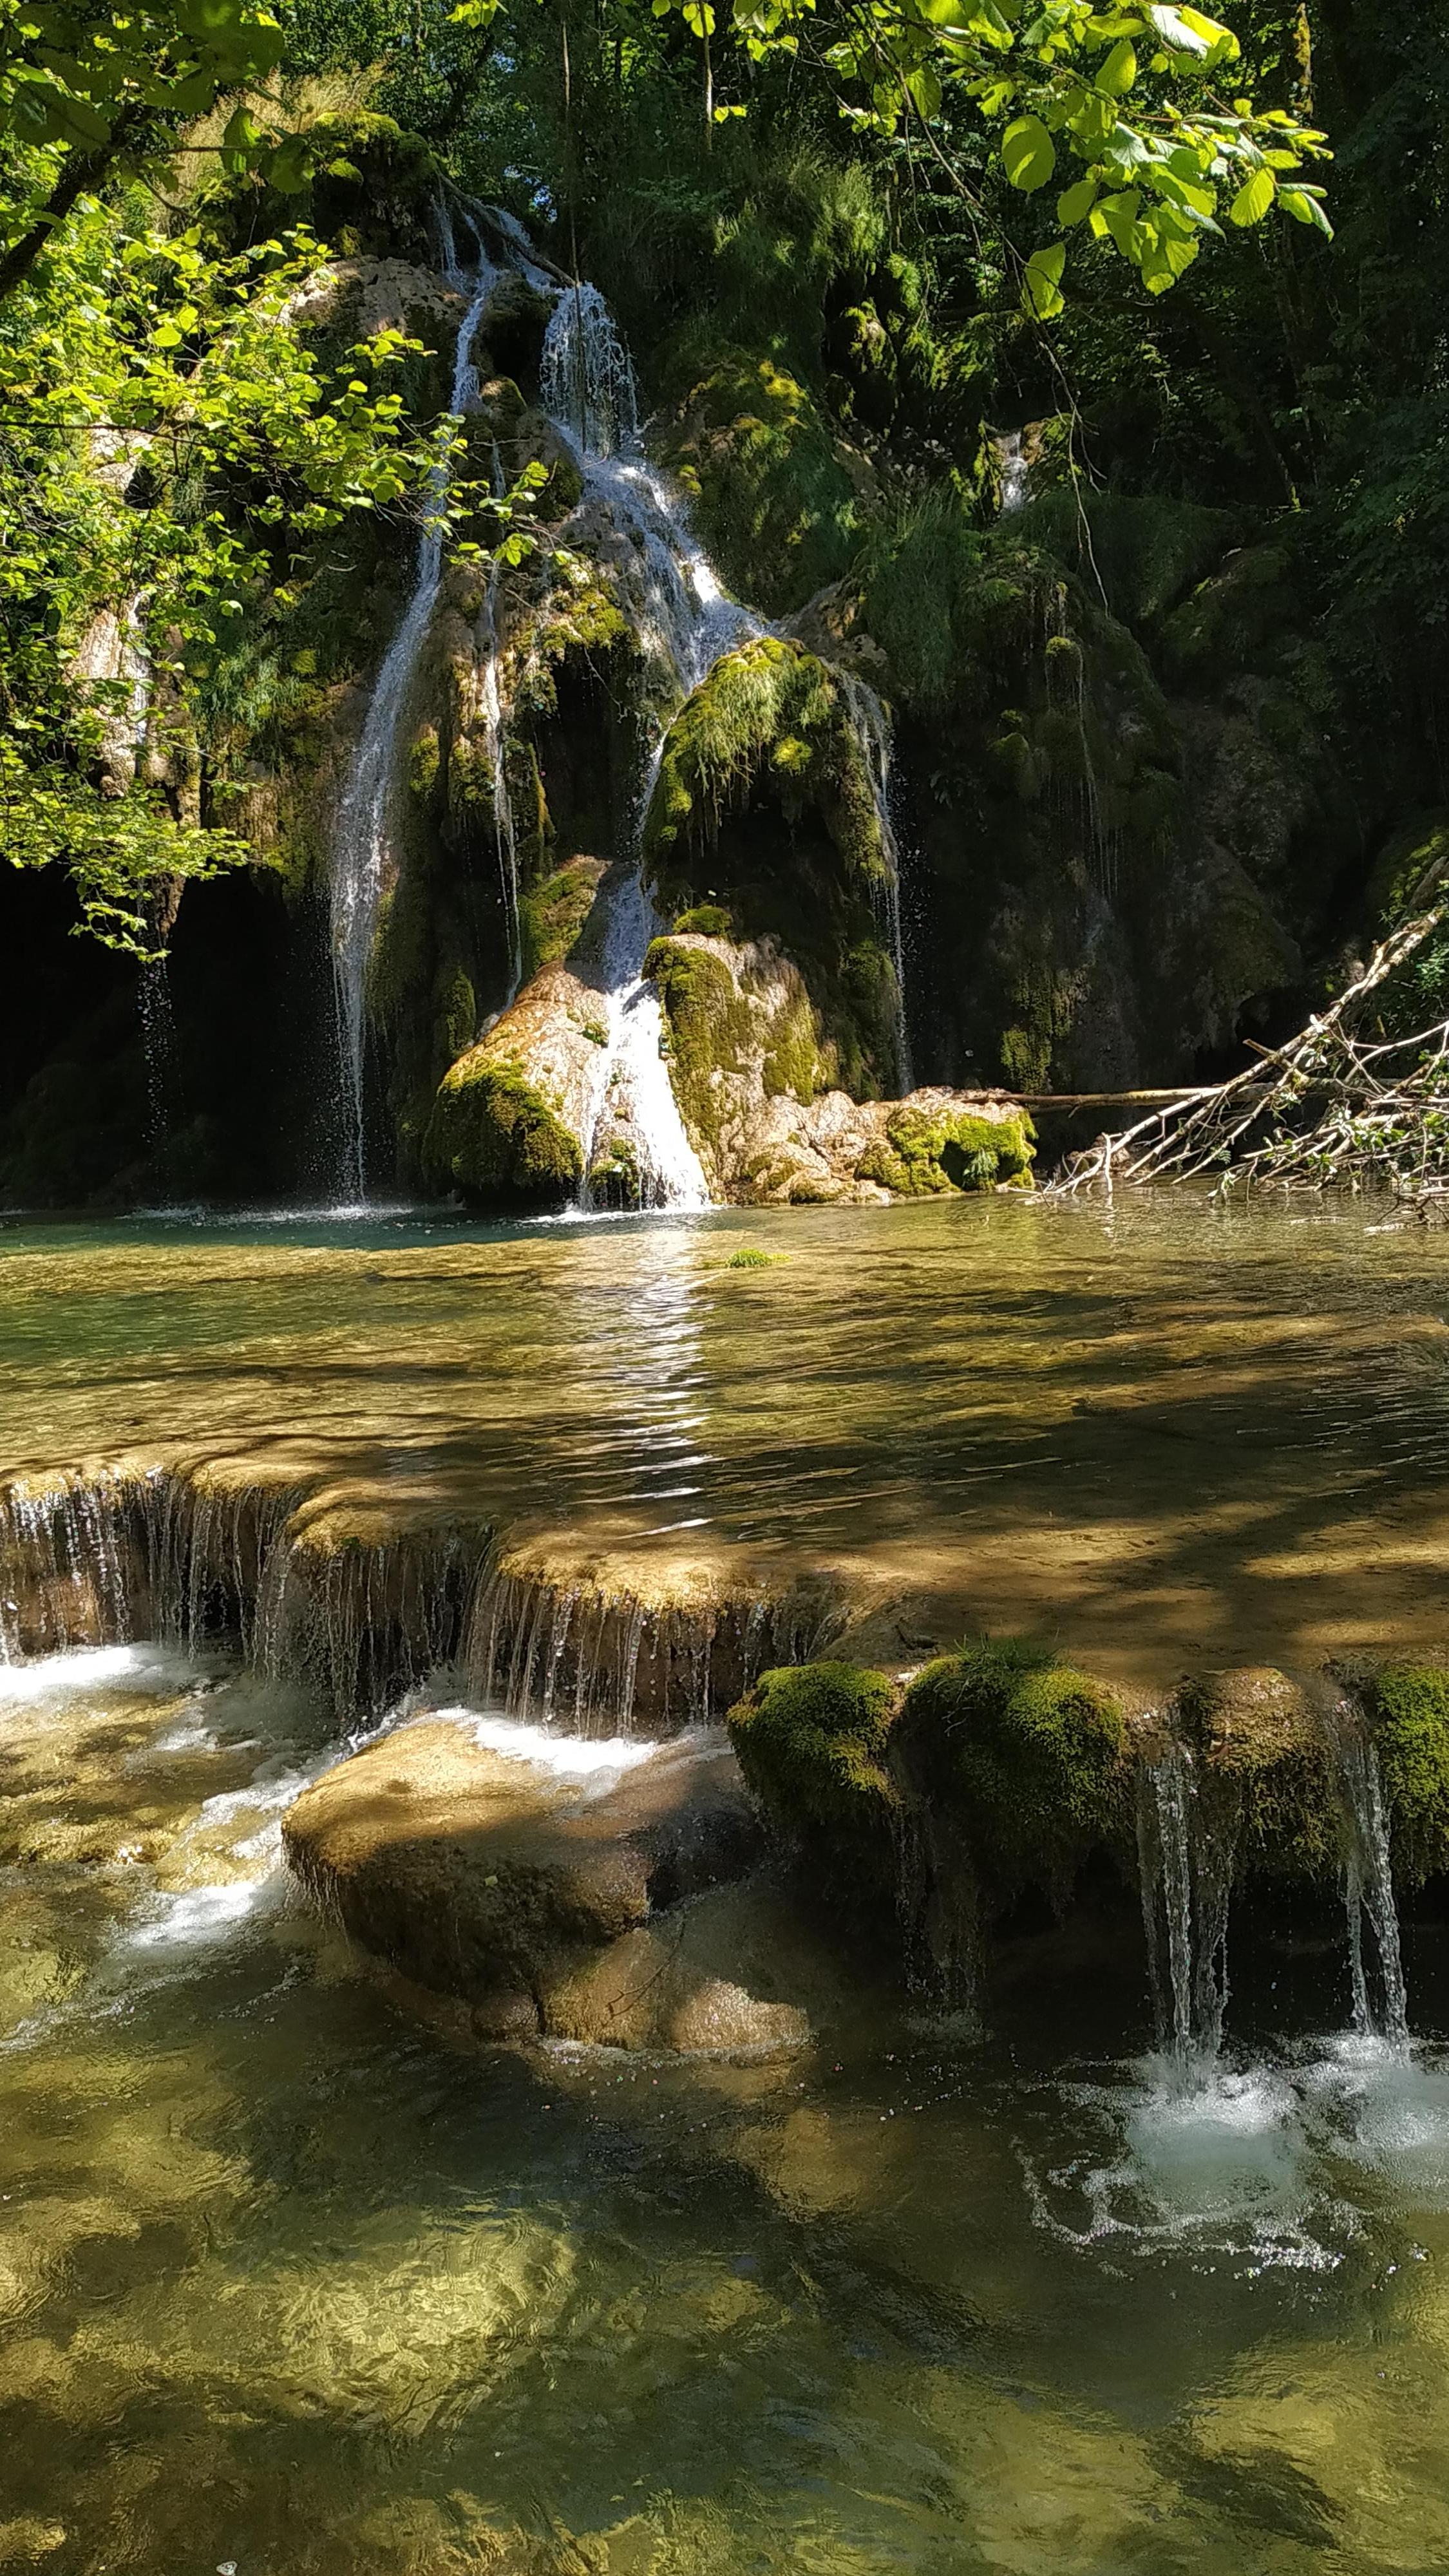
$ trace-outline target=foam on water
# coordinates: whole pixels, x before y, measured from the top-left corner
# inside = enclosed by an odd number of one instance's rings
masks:
[[[481,1749],[523,1762],[559,1778],[590,1789],[605,1790],[627,1772],[660,1755],[664,1748],[656,1741],[638,1738],[591,1739],[552,1732],[544,1727],[455,1705],[427,1711],[429,1719],[455,1723],[471,1735]],[[671,1739],[669,1750],[674,1751],[685,1739]]]
[[[0,1704],[30,1705],[52,1698],[71,1698],[121,1686],[127,1694],[164,1696],[184,1690],[196,1677],[195,1668],[181,1652],[156,1644],[128,1644],[71,1649],[27,1662],[0,1665]]]

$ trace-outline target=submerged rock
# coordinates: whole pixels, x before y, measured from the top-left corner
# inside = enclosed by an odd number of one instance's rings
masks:
[[[477,2036],[493,2039],[546,2035],[583,2043],[703,2050],[798,2046],[810,2036],[806,2012],[780,1988],[780,1946],[746,1888],[713,1895],[758,1859],[759,1830],[727,1743],[695,1735],[661,1749],[595,1745],[578,1738],[521,1737],[522,1751],[499,1751],[463,1722],[442,1719],[411,1724],[335,1768],[298,1800],[285,1821],[286,1854],[304,1885],[338,1914],[353,1938],[424,1988],[466,2004]]]

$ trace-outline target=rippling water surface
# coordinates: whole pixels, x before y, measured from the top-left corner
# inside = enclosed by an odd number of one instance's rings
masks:
[[[578,2053],[459,2053],[403,2013],[293,1897],[276,1858],[285,1803],[335,1748],[307,1701],[138,1647],[63,1657],[0,1679],[0,2563],[56,2570],[410,2576],[476,2569],[614,2576],[877,2575],[877,2570],[1348,2576],[1449,2565],[1449,2066],[1427,2042],[1407,2067],[1314,2031],[1304,2001],[1334,2001],[1342,1963],[1294,2003],[1264,1965],[1241,2056],[1186,2094],[1149,2058],[1110,2055],[1144,2020],[1135,1980],[1068,1954],[1002,2002],[994,2041],[974,2049],[901,2020],[864,2019],[803,2060],[741,2068]],[[1410,1959],[1422,2022],[1449,1992],[1444,1945],[1425,1931]]]
[[[772,1570],[836,1567],[900,1600],[907,1645],[985,1625],[1041,1625],[1150,1681],[1171,1677],[1185,1655],[1283,1660],[1449,1632],[1441,1568],[1449,1558],[1449,1236],[1354,1207],[1221,1207],[1177,1195],[1106,1211],[1003,1197],[891,1208],[476,1229],[407,1214],[364,1221],[181,1220],[120,1228],[0,1229],[0,1469],[158,1454],[296,1478],[383,1522],[459,1511],[573,1546]],[[779,1256],[762,1269],[729,1266],[747,1245]]]

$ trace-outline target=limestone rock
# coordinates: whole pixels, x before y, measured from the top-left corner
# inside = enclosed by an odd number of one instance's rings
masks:
[[[457,1059],[439,1088],[423,1145],[424,1168],[435,1185],[458,1188],[469,1198],[543,1204],[563,1202],[583,1177],[583,1139],[590,1133],[594,1095],[602,1067],[606,1020],[601,996],[557,962],[545,966],[482,1040]]]
[[[858,1203],[984,1187],[1030,1175],[1031,1125],[1017,1106],[1001,1096],[922,1088],[902,1100],[857,1102],[830,1082],[830,1058],[801,972],[771,940],[741,943],[689,929],[654,942],[645,967],[659,990],[672,1046],[672,1077],[685,1124],[717,1198],[751,1204]]]
[[[424,1987],[468,2002],[481,2037],[525,2037],[540,2029],[567,2038],[694,2048],[798,2044],[806,2023],[766,1989],[763,2002],[742,1987],[727,1917],[694,1914],[688,1900],[750,1866],[759,1848],[758,1825],[724,1740],[682,1738],[622,1771],[603,1762],[588,1772],[589,1747],[575,1740],[579,1776],[487,1748],[464,1723],[443,1719],[412,1724],[333,1769],[298,1800],[285,1821],[287,1856],[305,1884],[336,1911],[355,1939]]]

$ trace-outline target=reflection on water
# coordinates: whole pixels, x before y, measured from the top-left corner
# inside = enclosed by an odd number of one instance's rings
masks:
[[[1121,2030],[1121,2004],[1041,1987],[990,2049],[873,2027],[803,2060],[738,2068],[571,2052],[457,2054],[405,2016],[291,1895],[274,1858],[281,1809],[332,1748],[306,1699],[142,1646],[5,1672],[0,1736],[0,2566],[323,2576],[581,2576],[960,2576],[1122,2576],[1438,2573],[1449,2560],[1449,2485],[1441,2434],[1449,2391],[1449,2063],[1431,2046],[1406,2059],[1358,2038],[1280,2046],[1198,2085],[1150,2058],[1062,2076],[1067,2051]],[[550,1759],[550,1741],[480,1711],[458,1713],[491,1743]],[[592,1767],[638,1756],[625,1744],[575,1748]]]
[[[978,1624],[1048,1625],[1068,1644],[1154,1683],[1186,1658],[1287,1661],[1449,1630],[1439,1575],[1449,1543],[1449,1242],[1422,1229],[1380,1230],[1355,1209],[1217,1208],[1179,1196],[1115,1211],[1004,1198],[868,1210],[724,1211],[672,1223],[472,1228],[407,1214],[356,1225],[240,1220],[230,1225],[0,1231],[0,1464],[39,1469],[91,1457],[210,1459],[225,1474],[294,1478],[348,1511],[534,1525],[567,1547],[705,1564],[743,1584],[825,1566],[896,1604],[875,1651],[913,1651]],[[727,1266],[746,1241],[787,1256],[758,1271]]]

